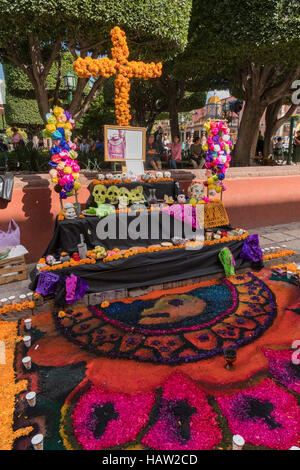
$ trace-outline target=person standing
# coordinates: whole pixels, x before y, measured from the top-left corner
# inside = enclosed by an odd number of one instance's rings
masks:
[[[88,140],[84,138],[83,137],[82,142],[80,145],[80,152],[83,153],[88,153],[90,149],[90,147],[87,141]]]
[[[173,143],[167,145],[171,150],[171,157],[169,161],[169,165],[170,169],[177,169],[177,163],[179,163],[182,159],[182,145],[178,136],[174,136]]]
[[[203,168],[205,163],[205,159],[203,155],[203,152],[200,137],[196,137],[193,144],[191,145],[190,150],[190,159],[194,168],[195,169],[199,169]]]
[[[14,148],[17,148],[22,142],[23,144],[23,138],[22,136],[15,127],[13,128],[12,129],[13,134],[12,137],[11,142]]]
[[[161,170],[162,166],[160,156],[160,147],[159,143],[154,140],[154,136],[152,133],[148,138],[146,149],[146,160],[147,164],[155,170]]]

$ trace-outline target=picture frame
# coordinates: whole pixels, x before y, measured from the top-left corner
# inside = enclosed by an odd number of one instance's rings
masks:
[[[144,162],[146,158],[146,128],[138,127],[106,125],[104,127],[104,157],[105,161],[114,162],[123,162],[126,166],[126,161],[133,160]]]

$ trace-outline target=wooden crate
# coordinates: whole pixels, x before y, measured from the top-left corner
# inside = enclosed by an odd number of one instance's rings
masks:
[[[18,257],[0,260],[0,285],[6,284],[15,281],[24,280],[28,278],[25,261],[24,255]]]

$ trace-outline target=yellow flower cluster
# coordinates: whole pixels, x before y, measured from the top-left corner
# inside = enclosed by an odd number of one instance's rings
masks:
[[[33,309],[35,305],[35,302],[33,301],[26,301],[23,303],[14,303],[9,305],[3,306],[5,307],[0,308],[0,315],[5,314],[12,311],[20,311],[30,308],[28,309]]]
[[[162,72],[162,62],[156,63],[152,62],[147,64],[143,62],[132,61],[128,61],[129,53],[125,32],[118,27],[111,29],[111,37],[113,46],[111,50],[113,60],[106,57],[98,59],[94,59],[90,57],[83,58],[79,57],[74,64],[74,69],[80,78],[88,78],[91,76],[96,77],[100,76],[107,78],[117,73],[115,83],[115,106],[117,122],[121,126],[128,126],[131,118],[129,100],[130,84],[129,79],[134,77],[146,79],[159,77]]]
[[[1,425],[0,440],[0,450],[11,450],[16,439],[26,435],[33,431],[33,427],[21,428],[14,431],[14,417],[16,396],[27,388],[28,384],[26,380],[23,380],[16,383],[15,378],[14,364],[15,354],[15,347],[17,339],[17,322],[12,322],[0,321],[0,341],[4,342],[5,346],[5,363],[0,365],[0,421]]]

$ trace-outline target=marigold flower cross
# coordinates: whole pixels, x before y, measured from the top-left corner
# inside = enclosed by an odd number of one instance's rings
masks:
[[[117,121],[120,126],[128,126],[131,118],[130,111],[129,97],[130,87],[130,77],[141,78],[145,80],[152,78],[156,78],[160,76],[162,71],[162,63],[146,63],[139,61],[128,61],[129,51],[127,44],[125,32],[118,27],[114,27],[110,32],[113,45],[111,50],[112,56],[112,60],[107,57],[96,59],[89,57],[82,58],[80,57],[74,62],[74,68],[79,78],[85,78],[102,76],[108,78],[116,73],[115,86],[115,108]]]

